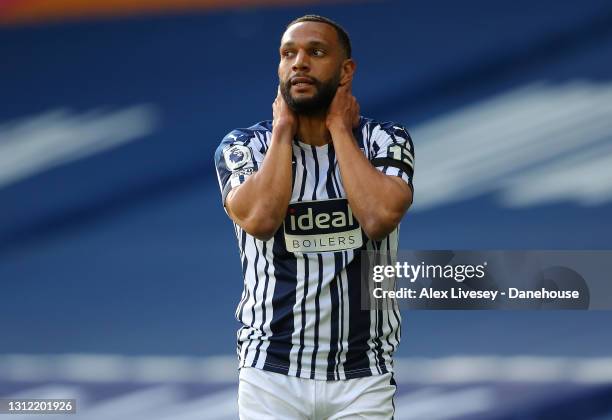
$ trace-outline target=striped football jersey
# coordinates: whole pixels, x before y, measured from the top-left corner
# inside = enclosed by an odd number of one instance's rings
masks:
[[[394,301],[387,302],[389,307],[376,310],[361,310],[361,250],[393,251],[397,249],[399,226],[383,240],[373,241],[364,234],[348,203],[333,145],[312,146],[293,139],[292,194],[284,222],[271,239],[264,241],[254,238],[234,223],[244,278],[243,292],[235,316],[243,324],[237,334],[237,349],[241,367],[247,366],[304,378],[327,380],[339,380],[393,372],[392,356],[400,341],[402,319]],[[249,128],[234,130],[223,139],[215,154],[215,162],[223,203],[230,190],[241,184],[258,170],[264,159],[271,141],[272,121],[263,121]],[[372,165],[387,175],[401,177],[411,188],[414,169],[414,147],[407,130],[396,123],[383,123],[362,117],[354,133],[358,145]]]

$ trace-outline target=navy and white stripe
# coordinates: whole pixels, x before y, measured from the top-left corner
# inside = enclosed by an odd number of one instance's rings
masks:
[[[397,250],[399,227],[382,241],[372,241],[362,233],[363,245],[358,249],[345,249],[333,252],[289,252],[286,247],[283,225],[269,241],[259,241],[234,224],[241,260],[245,287],[235,315],[243,326],[237,333],[240,365],[254,367],[298,377],[325,380],[339,380],[393,372],[392,356],[399,343],[401,318],[397,305],[390,301],[384,303],[385,307],[370,311],[361,311],[361,249]],[[333,144],[315,147],[293,140],[293,185],[291,203],[346,199]],[[245,182],[261,165],[271,140],[272,121],[263,121],[247,129],[234,130],[224,138],[215,154],[215,161],[223,202],[231,189]],[[399,124],[378,122],[361,117],[359,128],[354,133],[359,146],[374,166],[387,175],[400,177],[412,187],[414,167],[414,147],[408,132]],[[223,152],[236,145],[248,147],[251,155],[249,160],[234,162],[228,167]]]

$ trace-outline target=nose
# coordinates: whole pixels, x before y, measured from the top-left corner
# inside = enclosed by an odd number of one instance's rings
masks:
[[[292,70],[295,72],[300,71],[304,71],[309,70],[309,66],[308,59],[306,52],[303,50],[299,50],[296,55],[292,66]]]

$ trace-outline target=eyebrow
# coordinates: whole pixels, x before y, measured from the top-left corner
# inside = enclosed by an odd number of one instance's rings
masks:
[[[328,44],[322,41],[314,40],[307,42],[307,45],[311,47],[328,47]],[[281,49],[295,46],[295,42],[291,41],[288,41],[280,46]]]

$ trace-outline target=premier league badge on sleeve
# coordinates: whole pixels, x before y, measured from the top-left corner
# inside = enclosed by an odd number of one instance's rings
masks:
[[[229,170],[233,171],[244,166],[247,162],[251,161],[251,153],[250,149],[246,146],[242,145],[234,145],[230,147],[225,149],[223,153],[226,164]]]

